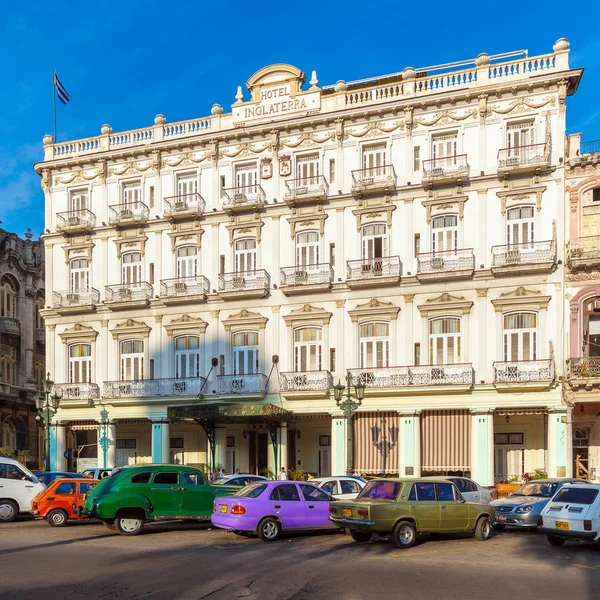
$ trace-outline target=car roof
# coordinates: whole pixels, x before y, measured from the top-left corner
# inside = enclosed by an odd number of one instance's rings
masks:
[[[66,478],[56,479],[52,481],[50,485],[66,483],[72,482],[77,483],[88,483],[92,482],[96,483],[100,480],[89,478],[85,478],[81,477],[77,478],[70,478],[64,477]]]
[[[23,464],[18,461],[17,460],[5,457],[0,457],[0,463],[10,464],[17,465],[21,466]]]
[[[587,482],[586,488],[597,489],[595,490],[600,490],[600,484],[592,483]],[[580,484],[579,483],[575,481],[569,481],[562,487],[568,486],[572,486],[576,487]],[[580,480],[579,481],[583,482],[586,480]]]

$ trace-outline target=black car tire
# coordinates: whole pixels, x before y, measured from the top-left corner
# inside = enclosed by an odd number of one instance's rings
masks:
[[[258,534],[261,540],[266,541],[276,541],[280,537],[282,529],[280,522],[276,519],[272,518],[265,518],[259,523],[258,530]]]
[[[350,529],[350,534],[352,538],[356,542],[361,543],[365,543],[370,541],[372,537],[372,533],[370,532],[358,531]]]
[[[553,546],[558,547],[562,546],[565,542],[567,540],[563,537],[561,537],[549,534],[550,535],[547,535],[548,542]]]
[[[134,536],[140,534],[144,526],[144,520],[139,518],[131,517],[133,518],[123,517],[115,518],[114,525],[118,533],[125,536]]]
[[[49,525],[56,527],[62,527],[66,526],[68,519],[68,514],[65,510],[61,509],[53,509],[47,514],[46,519]]]
[[[475,538],[479,541],[485,541],[489,538],[491,533],[492,525],[490,517],[486,516],[481,516],[478,520],[476,524],[475,531]]]
[[[392,540],[396,547],[403,549],[411,548],[415,544],[417,537],[417,533],[414,524],[408,521],[400,521],[395,526],[392,533]]]
[[[12,501],[8,500],[0,500],[0,522],[13,522],[17,517],[19,513],[19,509],[17,505]]]
[[[492,526],[494,530],[498,531],[502,531],[506,528],[506,524],[492,523]]]

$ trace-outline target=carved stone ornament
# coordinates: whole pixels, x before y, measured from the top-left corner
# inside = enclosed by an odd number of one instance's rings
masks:
[[[273,174],[273,169],[272,158],[265,158],[267,157],[261,159],[260,164],[260,179],[270,179]]]
[[[332,131],[309,133],[302,134],[291,138],[282,139],[280,143],[282,147],[289,148],[309,147],[313,147],[319,144],[322,144],[328,141],[334,141],[336,138],[336,132],[332,130]]]
[[[260,314],[243,309],[238,314],[231,315],[222,321],[223,326],[227,332],[232,331],[232,329],[240,329],[246,327],[252,327],[260,329],[265,329],[268,318],[264,317]]]
[[[430,127],[434,125],[444,125],[451,124],[455,122],[462,121],[472,117],[476,117],[478,113],[478,109],[473,109],[461,114],[457,111],[449,110],[443,110],[433,116],[429,119],[425,118],[419,118],[415,119],[415,124],[427,127]]]
[[[521,286],[512,291],[501,294],[500,297],[491,301],[494,306],[496,312],[502,312],[506,310],[521,306],[534,310],[547,309],[551,296],[543,295],[539,290],[532,290]]]
[[[148,338],[150,334],[151,328],[144,323],[130,318],[123,323],[117,325],[110,331],[114,339],[119,339],[125,336],[137,335],[146,338]]]
[[[65,329],[62,333],[58,333],[63,343],[69,343],[75,341],[84,341],[91,342],[96,340],[98,333],[92,327],[84,325],[80,323],[75,323],[72,328]]]
[[[494,105],[488,107],[488,113],[490,114],[494,113],[503,115],[511,113],[520,114],[518,113],[528,112],[539,109],[547,105],[554,106],[555,102],[554,98],[551,96],[545,96],[537,102],[533,99],[529,98],[524,98],[512,101],[507,105]]]
[[[302,322],[309,322],[316,324],[324,325],[329,323],[332,314],[321,307],[317,307],[310,304],[306,304],[301,307],[293,310],[283,316],[283,318],[287,325],[290,326],[295,323]]]
[[[454,314],[457,315],[469,314],[474,303],[462,297],[453,296],[445,292],[439,296],[426,300],[425,304],[417,306],[423,317],[426,317],[433,313],[442,313],[450,315]]]
[[[279,156],[279,175],[283,177],[287,177],[291,175],[292,166],[291,161],[291,155],[287,154],[283,154]]]
[[[358,305],[355,308],[348,311],[352,321],[357,322],[366,319],[370,319],[375,317],[387,320],[396,320],[401,309],[390,302],[383,302],[375,298],[366,303]]]
[[[455,196],[455,197],[426,200],[422,201],[422,205],[426,208],[426,220],[427,224],[430,224],[432,217],[432,208],[439,210],[449,210],[453,209],[457,211],[459,220],[463,220],[464,216],[464,203],[468,200],[468,196]]]
[[[394,121],[379,121],[351,128],[345,128],[344,138],[347,139],[350,137],[358,138],[379,136],[383,134],[389,134],[396,130],[405,130],[405,121],[401,120],[396,120]]]
[[[177,155],[165,157],[162,160],[162,167],[183,167],[192,166],[200,163],[209,158],[210,154],[209,152],[188,152]]]
[[[168,336],[171,336],[175,333],[179,333],[183,332],[197,334],[204,334],[208,325],[203,319],[189,316],[188,314],[184,314],[180,318],[174,319],[164,326]]]

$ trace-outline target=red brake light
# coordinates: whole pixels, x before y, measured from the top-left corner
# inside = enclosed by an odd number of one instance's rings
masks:
[[[337,513],[337,507],[335,506],[330,505],[329,508],[329,512],[333,514]]]
[[[368,510],[366,509],[358,509],[357,512],[358,515],[364,517],[368,515]]]
[[[584,520],[583,522],[585,531],[591,531],[592,529],[592,521],[590,520]]]
[[[244,507],[239,505],[234,505],[231,509],[231,514],[240,515],[246,514],[245,513],[246,511]]]

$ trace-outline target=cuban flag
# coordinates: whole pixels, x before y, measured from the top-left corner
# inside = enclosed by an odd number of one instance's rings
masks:
[[[71,98],[66,90],[57,77],[56,73],[54,73],[54,83],[57,93],[59,100],[65,105]]]

